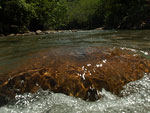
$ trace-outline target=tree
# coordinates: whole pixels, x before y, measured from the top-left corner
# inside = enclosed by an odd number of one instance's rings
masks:
[[[1,21],[3,25],[2,25],[4,33],[5,32],[21,32],[25,30],[27,30],[28,24],[29,26],[30,21],[34,15],[35,13],[32,6],[29,4],[25,2],[27,1],[23,0],[11,0],[7,1],[3,0],[1,2],[1,14],[2,16]]]
[[[61,0],[63,1],[51,0],[36,0],[38,1],[34,1],[32,4],[35,9],[36,14],[35,18],[31,20],[30,26],[32,30],[39,29],[58,29],[65,25],[66,20],[66,16],[65,16],[67,11],[65,10],[67,10],[65,6],[65,1]]]
[[[69,8],[68,13],[69,17],[70,25],[77,28],[91,28],[93,25],[93,19],[92,17],[94,16],[96,9],[97,11],[98,5],[99,0],[76,0],[72,2],[70,2],[68,8],[69,6],[68,10]]]

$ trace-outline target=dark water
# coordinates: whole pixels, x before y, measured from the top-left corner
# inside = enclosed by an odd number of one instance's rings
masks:
[[[147,58],[150,58],[150,30],[145,30],[117,31],[113,30],[105,31],[89,30],[91,31],[87,31],[69,32],[52,34],[42,35],[15,37],[0,37],[0,76],[6,76],[6,74],[16,69],[27,62],[30,59],[34,59],[38,57],[38,53],[52,50],[61,54],[67,54],[68,51],[72,51],[79,57],[84,55],[85,49],[89,47],[103,47],[112,48],[117,47],[123,49],[129,49]],[[129,93],[134,91],[134,93],[127,97],[121,98],[117,97],[114,95],[104,90],[100,93],[105,97],[95,102],[86,102],[80,99],[79,99],[61,94],[56,94],[51,92],[45,91],[40,91],[35,94],[28,93],[23,95],[16,95],[16,102],[12,104],[9,104],[0,108],[0,113],[60,113],[100,113],[98,112],[107,113],[113,113],[117,112],[122,113],[146,113],[150,112],[150,77],[145,74],[144,78],[135,82],[128,84],[123,92],[124,94]]]

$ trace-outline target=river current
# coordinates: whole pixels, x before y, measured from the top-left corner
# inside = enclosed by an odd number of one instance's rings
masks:
[[[0,37],[0,76],[4,76],[24,64],[29,60],[37,58],[39,51],[46,51],[53,50],[60,54],[64,54],[69,51],[73,51],[74,55],[79,58],[83,56],[85,48],[102,47],[113,48],[128,49],[135,52],[140,55],[148,59],[150,58],[150,30],[135,30],[127,31],[129,30],[119,31],[111,30],[107,31],[107,30],[102,31],[94,30],[87,31],[83,31],[71,32],[67,31],[63,33],[49,34],[43,35],[8,37]],[[50,91],[46,91],[40,90],[35,94],[27,93],[20,95],[16,95],[15,100],[9,102],[7,105],[0,107],[0,113],[150,113],[150,78],[149,74],[145,74],[143,78],[134,82],[131,82],[125,86],[123,91],[120,92],[126,96],[122,97],[119,97],[103,89],[101,92],[102,98],[94,102],[90,102],[82,100],[82,99],[69,96],[59,93],[54,93]],[[59,51],[62,50],[62,53]]]

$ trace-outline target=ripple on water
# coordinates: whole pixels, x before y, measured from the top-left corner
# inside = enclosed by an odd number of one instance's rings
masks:
[[[100,100],[93,102],[88,102],[84,101],[81,99],[68,96],[67,96],[63,94],[46,91],[41,90],[34,94],[28,93],[27,93],[23,95],[17,95],[16,98],[15,102],[12,102],[7,105],[0,108],[0,113],[116,113],[114,112],[121,113],[148,113],[150,110],[150,76],[146,74],[145,75],[141,80],[137,80],[136,82],[132,82],[128,84],[124,87],[126,89],[121,92],[121,94],[125,96],[121,98],[114,95],[109,92],[102,90],[101,95],[102,93],[102,97]]]

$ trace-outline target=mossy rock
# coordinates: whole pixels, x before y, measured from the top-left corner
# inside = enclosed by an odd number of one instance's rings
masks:
[[[10,74],[11,78],[6,81],[2,81],[0,88],[0,95],[7,96],[13,99],[16,94],[22,94],[28,92],[35,93],[41,88],[44,90],[48,90],[52,91],[56,93],[64,93],[64,94],[81,98],[85,100],[93,101],[101,98],[101,94],[97,92],[103,89],[111,92],[116,95],[121,96],[119,91],[123,90],[123,86],[130,82],[135,81],[143,77],[145,73],[150,73],[150,60],[144,58],[138,55],[129,50],[116,49],[110,50],[108,48],[107,52],[89,52],[92,50],[87,49],[86,60],[82,62],[78,58],[78,60],[70,56],[58,57],[51,56],[46,59],[51,59],[48,66],[42,66],[37,68],[31,69],[26,70],[15,74]]]

